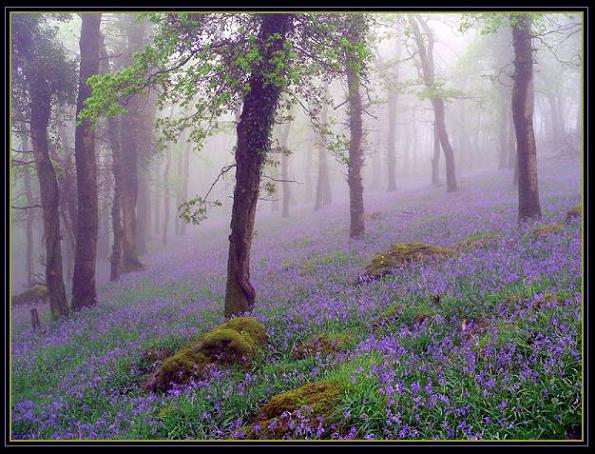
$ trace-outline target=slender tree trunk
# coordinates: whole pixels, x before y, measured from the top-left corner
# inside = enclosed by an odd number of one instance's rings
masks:
[[[314,147],[315,139],[315,133],[313,129],[310,129],[309,132],[310,136],[308,142],[305,155],[304,170],[304,199],[305,203],[311,202],[312,198],[312,156]]]
[[[34,286],[34,259],[33,255],[34,247],[34,237],[33,233],[34,215],[33,209],[28,209],[26,212],[26,268],[25,270],[27,286],[30,288]],[[26,168],[24,172],[24,184],[27,203],[27,206],[33,206],[34,204],[33,194],[31,180],[30,169]],[[28,145],[24,145],[24,150],[29,150]]]
[[[137,209],[137,240],[138,254],[143,256],[147,251],[148,234],[150,230],[150,225],[149,221],[150,217],[149,213],[150,209],[150,205],[148,190],[149,192],[149,187],[147,179],[147,168],[141,168],[139,172],[138,190]]]
[[[321,136],[317,134],[315,138],[315,145],[318,151],[318,173],[315,200],[315,211],[316,211],[331,203],[331,193],[329,172],[328,159],[328,151]],[[320,118],[321,124],[326,126],[328,119],[328,107],[326,104],[322,109]]]
[[[237,126],[237,145],[235,153],[236,169],[236,181],[232,211],[227,280],[225,300],[225,317],[253,310],[256,292],[250,281],[250,255],[262,167],[266,154],[270,148],[270,136],[281,91],[279,86],[265,82],[265,74],[273,70],[271,61],[274,53],[282,50],[288,30],[292,20],[292,15],[282,14],[262,14],[258,43],[262,60],[254,66],[248,82],[250,89],[245,96],[240,120]]]
[[[181,196],[182,202],[186,201],[188,197],[189,174],[190,172],[190,158],[192,147],[192,143],[188,143],[184,152],[183,169],[183,179],[182,183]],[[186,223],[181,219],[180,234],[185,236],[186,230]]]
[[[171,153],[168,149],[165,156],[166,160],[165,163],[163,180],[164,186],[164,210],[163,223],[162,240],[162,244],[167,244],[167,233],[169,221],[169,214],[170,209],[169,204],[170,193],[169,186],[169,176],[171,164]]]
[[[392,71],[389,91],[388,108],[388,124],[387,159],[388,183],[387,192],[395,191],[397,187],[396,182],[396,139],[397,117],[397,110],[399,74],[399,61],[401,57],[400,30],[397,26],[396,35],[396,52],[395,57],[397,61],[394,65],[394,70]]]
[[[288,139],[291,126],[291,122],[288,122],[284,127],[282,131],[281,138],[282,155],[281,162],[282,193],[282,217],[285,218],[289,217],[290,199],[290,188],[288,166],[289,154],[288,145]]]
[[[533,125],[534,94],[533,89],[533,58],[531,37],[532,33],[531,19],[530,15],[518,15],[512,27],[513,44],[515,57],[514,62],[515,71],[512,98],[512,107],[517,145],[519,205],[519,222],[530,219],[537,219],[541,217],[541,211],[539,197],[537,171],[537,156]]]
[[[158,237],[160,234],[161,221],[160,216],[160,209],[161,205],[159,202],[159,196],[160,192],[158,188],[153,187],[152,194],[154,211],[152,219],[153,219],[153,234]],[[157,179],[159,174],[160,167],[160,163],[157,159],[154,164],[155,167],[154,170],[155,179]]]
[[[39,184],[41,204],[43,215],[44,239],[46,256],[45,265],[46,285],[48,289],[50,308],[53,317],[68,315],[69,311],[63,279],[62,255],[60,239],[59,200],[58,186],[56,175],[49,153],[47,131],[50,114],[50,95],[47,81],[38,75],[31,75],[30,82],[31,139]]]
[[[435,89],[434,65],[433,60],[433,45],[434,41],[433,36],[426,22],[418,16],[413,17],[409,16],[409,21],[412,27],[416,41],[421,61],[424,80],[424,84],[431,89]],[[445,157],[445,161],[447,185],[447,192],[453,192],[457,190],[457,186],[455,170],[454,152],[450,144],[446,128],[444,100],[440,97],[431,97],[431,101],[434,111],[440,143]],[[428,39],[428,46],[427,50],[419,28],[418,22],[423,27]]]
[[[360,89],[361,69],[355,55],[349,55],[346,68],[348,91],[349,117],[350,137],[348,171],[348,181],[350,196],[350,238],[360,238],[365,234],[364,214],[363,189],[361,173],[364,159],[362,145],[363,132],[362,121],[362,105]],[[359,44],[363,38],[364,17],[360,15],[353,15],[350,22],[349,39],[353,45]]]
[[[440,142],[439,137],[438,126],[436,122],[433,123],[434,126],[433,129],[434,144],[432,162],[432,184],[437,185],[439,184],[439,172],[440,150]]]
[[[97,165],[95,153],[95,139],[91,123],[86,120],[76,126],[75,141],[75,156],[77,179],[78,214],[75,259],[73,282],[72,310],[76,311],[96,304],[96,293],[95,274],[98,236],[98,201],[97,178]],[[99,58],[101,41],[100,30],[101,14],[81,14],[82,21],[80,43],[81,59],[80,66],[79,87],[77,103],[77,116],[84,107],[85,100],[91,95],[91,89],[87,84],[87,78],[99,73]]]

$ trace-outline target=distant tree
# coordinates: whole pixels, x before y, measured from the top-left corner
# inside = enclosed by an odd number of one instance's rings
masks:
[[[67,58],[65,50],[56,38],[57,28],[49,25],[47,14],[11,14],[12,58],[12,78],[15,106],[29,117],[31,140],[39,185],[42,210],[46,258],[45,269],[45,276],[52,316],[56,317],[69,314],[69,309],[63,280],[62,253],[60,239],[59,194],[55,169],[49,154],[48,129],[52,105],[59,100],[71,99],[74,92],[74,78],[76,71],[74,63]],[[57,19],[64,20],[66,16],[60,15]]]
[[[421,64],[423,77],[423,81],[427,91],[426,95],[430,100],[434,111],[436,131],[445,157],[446,167],[447,192],[453,192],[457,190],[457,184],[456,180],[454,152],[450,143],[446,127],[445,118],[445,109],[443,87],[436,82],[433,53],[434,40],[432,32],[426,22],[421,16],[411,14],[408,18],[415,40]],[[424,31],[425,39],[420,29],[420,25]]]
[[[332,197],[330,181],[328,157],[329,152],[324,141],[319,132],[315,132],[315,147],[318,151],[318,172],[315,195],[315,211],[317,211],[323,207],[328,205],[332,202]],[[320,123],[323,127],[327,127],[328,123],[328,105],[324,105],[321,112]]]
[[[98,203],[97,170],[94,132],[90,120],[83,120],[76,126],[75,145],[75,151],[77,182],[78,216],[77,223],[76,248],[72,293],[72,309],[76,311],[96,304],[95,268],[96,264],[98,233]],[[91,89],[86,82],[88,78],[99,73],[101,38],[100,32],[101,14],[81,14],[80,59],[79,86],[77,104],[77,114],[83,110],[85,101],[91,94]]]

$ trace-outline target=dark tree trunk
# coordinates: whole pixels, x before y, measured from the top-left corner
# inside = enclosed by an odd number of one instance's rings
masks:
[[[409,16],[409,21],[412,27],[416,41],[420,57],[422,68],[424,83],[429,89],[435,89],[435,84],[433,54],[433,36],[429,28],[424,20],[417,16],[413,17]],[[446,176],[447,184],[447,192],[453,192],[457,190],[457,186],[455,170],[454,152],[450,144],[446,128],[444,100],[440,97],[431,97],[431,101],[434,111],[440,143],[445,157]],[[423,27],[428,40],[428,46],[427,50],[418,23]]]
[[[112,207],[111,211],[112,221],[113,243],[111,256],[110,281],[115,281],[119,279],[122,271],[123,257],[123,229],[122,225],[120,201],[121,198],[123,173],[122,168],[122,160],[120,144],[119,120],[114,117],[108,117],[108,136],[112,151],[112,168],[114,176],[114,189]]]
[[[66,316],[69,312],[63,278],[62,255],[60,239],[59,200],[58,186],[56,175],[49,153],[47,131],[50,114],[50,95],[47,81],[37,75],[31,75],[29,88],[31,99],[30,105],[31,117],[31,138],[39,185],[43,219],[45,250],[46,254],[45,265],[46,285],[48,289],[50,308],[53,317]]]
[[[329,172],[328,161],[328,151],[321,136],[317,134],[315,138],[315,145],[318,150],[318,173],[315,200],[315,211],[316,211],[331,203],[331,192]],[[326,105],[322,108],[320,121],[322,125],[326,126],[328,118],[328,106]]]
[[[139,170],[138,192],[137,209],[137,240],[138,254],[143,256],[147,251],[147,246],[148,236],[150,229],[150,225],[149,221],[150,217],[149,210],[150,212],[149,190],[147,170],[144,168]]]
[[[356,56],[349,54],[346,69],[348,92],[349,117],[350,137],[348,171],[348,181],[350,196],[350,238],[360,238],[365,234],[364,214],[363,189],[361,173],[364,159],[362,145],[363,130],[362,125],[362,103],[360,89],[361,68]],[[349,39],[353,45],[359,44],[363,38],[364,17],[360,15],[353,15],[350,20]]]
[[[91,123],[87,119],[76,126],[75,141],[75,156],[77,179],[77,193],[78,205],[76,246],[72,293],[72,309],[76,311],[96,304],[96,294],[95,275],[98,233],[98,209],[97,166],[95,152],[95,138]],[[84,109],[85,100],[91,95],[91,89],[87,84],[87,78],[99,73],[99,58],[101,41],[100,30],[101,14],[81,14],[82,23],[80,41],[81,58],[80,65],[79,88],[77,102],[77,118],[80,111]]]
[[[253,310],[255,298],[255,290],[250,281],[250,255],[262,167],[266,154],[270,148],[270,136],[281,91],[279,86],[265,82],[265,74],[273,70],[271,60],[273,54],[282,50],[293,16],[285,14],[262,14],[258,44],[262,61],[254,66],[248,82],[250,89],[245,96],[242,111],[237,129],[237,145],[235,153],[236,169],[236,181],[232,211],[227,280],[225,300],[225,317]]]
[[[538,186],[536,147],[533,126],[534,95],[533,88],[533,60],[531,36],[532,32],[531,19],[530,15],[517,15],[512,28],[512,32],[514,52],[514,80],[512,96],[512,107],[517,145],[518,186],[519,196],[519,222],[530,219],[539,219],[541,215]]]

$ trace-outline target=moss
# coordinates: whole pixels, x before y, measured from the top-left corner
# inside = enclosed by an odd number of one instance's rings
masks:
[[[541,238],[547,236],[551,234],[555,234],[559,233],[563,231],[563,226],[558,223],[552,223],[550,224],[543,224],[538,226],[534,228],[530,234],[530,237],[534,239]]]
[[[475,249],[482,248],[486,247],[492,244],[502,236],[496,232],[478,232],[474,234],[469,236],[458,242],[459,248],[463,251],[468,252]]]
[[[280,439],[291,431],[288,425],[289,419],[283,413],[288,412],[294,419],[296,411],[309,412],[309,419],[312,420],[321,415],[326,424],[334,420],[336,407],[344,395],[344,389],[337,382],[321,382],[307,384],[299,388],[282,393],[273,397],[263,406],[258,414],[254,423],[244,429],[247,438],[255,438]]]
[[[12,296],[12,304],[15,305],[35,302],[38,301],[45,301],[49,294],[47,287],[42,285],[37,285],[19,294]]]
[[[399,243],[395,244],[385,253],[374,256],[370,264],[366,267],[365,274],[367,277],[378,278],[390,273],[393,269],[410,262],[437,256],[451,256],[457,254],[454,249],[417,242],[411,243]]]
[[[577,205],[569,210],[566,215],[566,221],[567,223],[572,221],[572,220],[576,218],[580,218],[582,215],[582,207],[580,203],[577,204]]]
[[[262,324],[257,320],[251,317],[237,317],[229,320],[224,323],[220,328],[227,328],[232,329],[241,333],[245,332],[248,333],[259,347],[266,345],[268,338],[266,330]]]
[[[342,336],[332,337],[322,336],[301,344],[296,347],[292,354],[293,359],[303,359],[307,357],[321,354],[324,355],[330,355],[345,350],[348,342],[347,336],[341,335]]]
[[[170,388],[172,382],[180,384],[188,382],[191,377],[200,375],[205,367],[210,364],[233,364],[248,365],[253,358],[267,342],[267,334],[262,324],[253,318],[247,317],[239,317],[229,320],[217,328],[207,333],[196,342],[183,348],[174,355],[166,359],[158,370],[150,376],[144,387],[147,392],[156,389],[164,391]]]

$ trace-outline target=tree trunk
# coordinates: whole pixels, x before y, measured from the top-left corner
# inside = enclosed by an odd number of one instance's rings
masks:
[[[164,189],[164,210],[163,223],[162,240],[162,244],[167,244],[167,233],[169,221],[169,214],[170,209],[169,204],[170,193],[169,186],[169,176],[171,164],[171,151],[167,149],[165,157],[166,158],[163,177]]]
[[[504,101],[507,99],[506,92],[503,87],[500,87],[499,94],[500,92],[500,98],[498,101],[498,144],[499,148],[498,159],[498,168],[503,169],[507,167],[508,151],[508,139],[507,135],[508,115],[507,103]]]
[[[439,184],[439,171],[440,149],[440,142],[439,137],[438,126],[436,122],[434,122],[433,132],[434,144],[432,162],[432,184],[437,185]]]
[[[321,136],[317,134],[315,138],[315,145],[318,150],[318,174],[315,198],[315,211],[316,211],[331,203],[331,192],[328,162],[328,151]],[[326,126],[328,119],[328,106],[324,105],[321,112],[321,116],[320,120],[322,125]]]
[[[97,166],[95,152],[95,138],[91,123],[86,120],[76,126],[75,141],[75,156],[77,179],[77,189],[78,209],[75,260],[72,293],[72,309],[76,311],[96,304],[96,294],[95,275],[98,233],[98,209]],[[91,89],[87,84],[87,78],[99,73],[100,35],[101,14],[81,14],[82,23],[80,41],[81,60],[80,65],[79,88],[77,102],[77,116],[84,107],[85,100],[91,95]]]
[[[188,143],[184,152],[183,169],[183,177],[181,193],[181,201],[184,202],[188,199],[188,192],[190,164],[190,156],[192,148],[192,142]],[[186,222],[181,220],[180,231],[180,235],[185,235],[186,231]]]
[[[147,247],[148,235],[150,231],[150,225],[149,221],[150,217],[149,210],[150,212],[150,204],[148,192],[149,188],[147,177],[147,168],[139,169],[138,193],[137,208],[137,244],[139,257],[147,252]]]
[[[310,136],[307,145],[304,166],[304,202],[307,203],[311,202],[312,198],[312,156],[314,147],[315,139],[315,133],[313,129],[309,129]]]
[[[533,88],[533,61],[531,36],[532,32],[531,19],[530,15],[517,15],[512,28],[514,55],[514,66],[515,70],[512,97],[512,107],[517,145],[517,153],[519,204],[519,222],[530,219],[539,219],[541,215],[538,186],[536,147],[533,126],[534,95]]]
[[[387,157],[388,185],[387,191],[391,192],[396,190],[396,138],[397,116],[398,87],[399,79],[399,61],[401,57],[400,31],[397,26],[396,35],[396,52],[395,57],[397,61],[394,65],[394,70],[391,74],[391,79],[389,83],[388,116],[388,128]]]
[[[25,271],[27,286],[29,289],[35,285],[34,278],[34,234],[33,236],[34,213],[33,209],[28,209],[26,212],[26,266]],[[31,185],[31,180],[30,169],[26,168],[24,172],[24,184],[27,203],[27,206],[33,206],[35,203],[33,197],[33,193]],[[24,150],[29,150],[28,145],[24,145]]]
[[[60,239],[59,200],[58,186],[56,175],[49,153],[47,131],[50,114],[50,104],[51,100],[47,81],[38,75],[31,75],[30,83],[31,139],[39,184],[41,204],[42,208],[46,258],[45,265],[46,285],[48,289],[51,313],[54,318],[69,314],[69,309],[63,279],[62,255]]]
[[[433,36],[426,22],[418,16],[409,16],[409,21],[412,27],[419,53],[421,62],[424,81],[424,85],[432,90],[436,89],[435,84],[433,54],[433,49],[434,41]],[[445,110],[443,98],[435,95],[431,100],[434,111],[438,134],[441,146],[444,153],[445,159],[447,186],[447,192],[453,192],[457,190],[457,185],[455,171],[454,153],[449,141],[445,123]],[[423,27],[428,39],[428,49],[426,47],[419,28],[418,22]]]
[[[225,300],[225,316],[227,317],[252,310],[255,299],[255,290],[250,281],[250,255],[262,167],[266,154],[270,148],[270,136],[281,91],[280,87],[274,84],[265,82],[265,75],[273,69],[271,60],[274,53],[283,50],[284,40],[292,19],[292,15],[282,14],[262,14],[258,43],[262,60],[254,66],[248,82],[250,89],[245,96],[240,120],[237,126],[237,145],[235,153],[236,169],[236,181],[232,211],[227,280]]]
[[[139,259],[137,239],[137,219],[138,179],[138,160],[139,146],[143,141],[142,135],[147,133],[142,128],[142,112],[147,100],[145,95],[138,94],[129,98],[127,106],[128,114],[122,117],[122,122],[120,130],[120,139],[122,154],[122,167],[123,175],[121,196],[119,201],[122,213],[123,254],[122,273],[144,270],[144,266]],[[128,25],[128,48],[125,56],[126,64],[132,64],[132,54],[140,50],[143,46],[144,24],[137,22],[135,17],[130,17]]]
[[[355,55],[349,55],[346,68],[348,91],[349,117],[350,137],[348,171],[348,181],[350,196],[350,238],[361,238],[365,232],[364,217],[363,189],[361,173],[364,159],[362,145],[363,130],[362,125],[362,104],[360,90],[361,69]],[[350,22],[349,39],[353,45],[359,44],[363,38],[364,17],[360,15],[352,15]]]
[[[289,154],[288,143],[288,139],[291,126],[291,122],[288,122],[284,127],[282,131],[280,144],[282,149],[281,168],[282,190],[282,217],[285,218],[289,217],[290,199],[290,188],[288,166]]]

